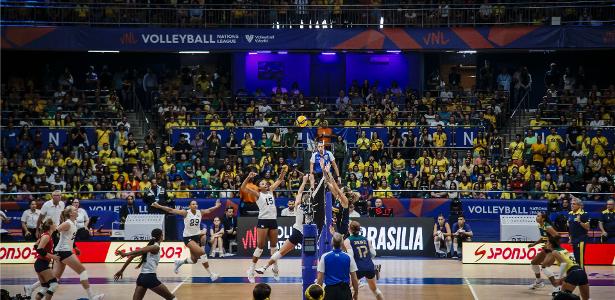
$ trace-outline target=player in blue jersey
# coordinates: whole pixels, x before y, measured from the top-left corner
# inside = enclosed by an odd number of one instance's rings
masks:
[[[383,300],[384,298],[383,294],[378,288],[376,284],[376,269],[374,264],[372,258],[376,256],[376,251],[374,246],[371,241],[368,241],[364,236],[360,235],[361,227],[359,222],[355,221],[351,221],[348,228],[350,234],[344,242],[344,245],[347,250],[347,253],[355,260],[358,270],[356,273],[359,280],[363,277],[366,278],[370,289],[377,299],[378,300]]]

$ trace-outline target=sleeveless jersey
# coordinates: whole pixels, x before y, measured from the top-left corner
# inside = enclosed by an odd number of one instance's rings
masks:
[[[47,243],[43,248],[47,253],[53,253],[54,245],[53,240],[48,232],[46,232],[41,235],[41,239],[44,236],[48,236],[49,238],[48,242]],[[50,261],[50,259],[46,257],[44,257],[38,256],[37,259],[48,261]]]
[[[567,264],[565,272],[567,273],[570,268],[574,266],[579,266],[574,257],[575,256],[566,250],[567,249],[561,248],[556,248],[552,250],[560,253],[563,258],[564,261],[560,262],[561,263],[567,263]]]
[[[259,212],[258,219],[277,219],[277,210],[275,204],[275,198],[271,192],[260,192],[258,198],[256,202],[259,208]]]
[[[333,205],[332,210],[336,217],[337,221],[336,225],[337,229],[337,232],[344,235],[348,233],[349,217],[349,209],[343,207],[341,201],[336,199],[334,204]]]
[[[68,230],[66,231],[61,231],[58,243],[55,248],[55,251],[72,251],[77,230],[76,223],[69,219],[69,220],[65,221],[68,222],[70,226]]]
[[[368,240],[364,237],[360,235],[350,235],[348,238],[350,242],[354,256],[358,271],[373,271],[375,270],[373,262],[371,257]]]
[[[141,267],[141,272],[139,273],[156,273],[157,268],[160,260],[160,254],[161,250],[160,250],[155,254],[151,253],[147,253],[146,256],[146,260]],[[155,243],[156,246],[157,244],[160,248],[160,243]]]
[[[293,224],[293,228],[297,230],[303,234],[303,225],[305,222],[304,212],[302,206],[303,205],[299,205],[295,207],[295,223]]]
[[[446,228],[446,223],[442,225],[441,225],[438,223],[436,223],[437,230],[442,232],[443,233],[449,233]]]
[[[538,226],[540,234],[540,240],[544,242],[546,242],[547,241],[549,237],[548,228],[552,228],[551,224],[544,222],[542,226],[539,223]]]
[[[184,219],[184,224],[183,237],[189,237],[197,235],[199,235],[201,231],[201,226],[200,228],[202,218],[200,210],[196,210],[196,213],[191,213],[193,212],[189,209],[188,208],[186,216]]]

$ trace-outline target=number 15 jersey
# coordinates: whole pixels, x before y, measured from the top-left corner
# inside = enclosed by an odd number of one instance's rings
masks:
[[[272,192],[260,192],[258,198],[256,202],[259,208],[259,212],[258,219],[277,219],[277,210],[275,204],[275,199]]]

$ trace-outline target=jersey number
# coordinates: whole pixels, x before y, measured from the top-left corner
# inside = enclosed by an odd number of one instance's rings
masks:
[[[191,219],[189,223],[189,226],[199,226],[200,220],[198,219]]]
[[[273,198],[267,198],[265,199],[266,205],[273,205],[274,203],[274,202]]]
[[[368,247],[363,245],[364,246],[357,246],[357,251],[360,258],[366,258],[368,253]]]

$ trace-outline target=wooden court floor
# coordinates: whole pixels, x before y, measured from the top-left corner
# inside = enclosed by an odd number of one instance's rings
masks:
[[[376,261],[383,265],[379,287],[388,299],[550,299],[551,288],[547,287],[537,290],[530,290],[526,287],[532,282],[533,275],[528,266],[484,265],[463,265],[459,261],[427,259],[397,259],[383,258]],[[177,299],[232,299],[251,299],[252,284],[247,281],[246,271],[250,264],[248,259],[210,259],[211,269],[220,274],[221,278],[215,283],[211,283],[201,265],[187,265],[182,267],[179,274],[173,274],[172,264],[160,264],[158,278],[176,293]],[[118,282],[113,282],[113,275],[121,266],[121,264],[86,264],[94,291],[106,293],[105,299],[131,299],[138,271],[130,267],[126,269],[123,279]],[[300,259],[289,258],[280,260],[281,282],[275,282],[270,273],[258,278],[256,282],[268,282],[273,290],[271,299],[301,299]],[[615,292],[615,267],[607,266],[588,266],[587,271],[590,277],[592,299],[612,299]],[[0,285],[12,294],[22,293],[22,286],[33,282],[35,277],[32,265],[0,265]],[[78,275],[68,268],[54,299],[76,299],[85,298],[85,294],[78,282]],[[359,299],[376,299],[366,286],[360,289]],[[149,291],[145,299],[162,299]]]

